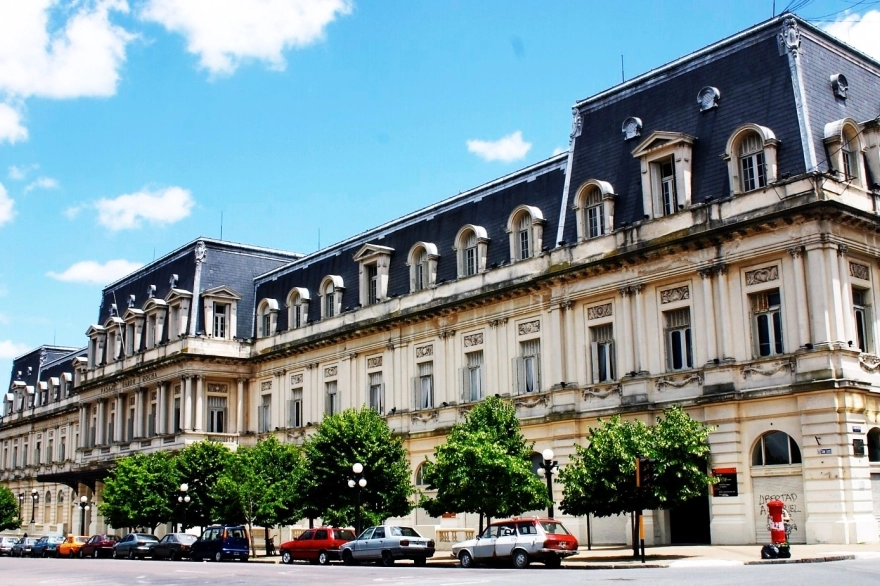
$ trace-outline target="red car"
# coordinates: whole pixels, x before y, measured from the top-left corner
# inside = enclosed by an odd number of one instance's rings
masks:
[[[328,527],[321,527],[307,530],[294,540],[283,543],[280,547],[282,563],[289,564],[296,560],[306,560],[313,564],[327,564],[331,560],[339,560],[340,550],[341,545],[356,538],[352,530]]]
[[[112,555],[113,547],[119,539],[116,535],[105,534],[92,535],[87,542],[83,544],[79,551],[79,558],[85,558],[90,557],[94,558],[105,557],[109,557]]]

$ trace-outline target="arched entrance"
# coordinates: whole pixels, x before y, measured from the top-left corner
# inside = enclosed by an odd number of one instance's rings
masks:
[[[782,431],[770,431],[758,438],[752,450],[751,470],[754,504],[756,543],[770,543],[770,536],[767,527],[767,502],[775,499],[783,502],[790,517],[791,532],[789,536],[790,543],[801,544],[806,543],[805,518],[806,520],[803,480],[803,469],[800,449],[792,437]]]

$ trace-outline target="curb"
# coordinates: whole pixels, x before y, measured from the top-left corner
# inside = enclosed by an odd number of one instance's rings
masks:
[[[836,555],[832,556],[827,556],[811,558],[789,559],[774,559],[750,561],[744,562],[745,565],[768,565],[792,563],[818,563],[853,560],[857,557],[854,555]]]

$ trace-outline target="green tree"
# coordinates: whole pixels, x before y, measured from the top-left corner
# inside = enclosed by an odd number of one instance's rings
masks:
[[[219,477],[223,474],[232,453],[224,444],[211,440],[203,440],[189,445],[178,453],[175,460],[180,482],[188,485],[187,493],[192,501],[187,505],[186,518],[187,526],[206,526],[221,518],[224,514],[214,496],[214,487]],[[178,508],[175,513],[175,518],[179,518],[183,512]]]
[[[348,486],[354,463],[361,463],[364,468],[363,475],[367,482],[366,487],[360,490],[362,526],[379,523],[389,517],[406,515],[414,508],[410,498],[415,492],[406,452],[401,439],[394,435],[383,418],[374,409],[364,408],[360,410],[349,409],[324,419],[313,436],[307,441],[304,447],[308,462],[308,471],[298,489],[302,497],[302,512],[307,516],[320,516],[326,524],[354,525],[357,490]]]
[[[21,526],[21,521],[18,500],[8,487],[0,485],[0,531],[11,529],[19,529]]]
[[[464,422],[453,426],[446,443],[435,448],[435,459],[425,463],[424,478],[429,490],[437,490],[436,498],[423,498],[420,505],[433,516],[439,516],[446,512],[470,512],[480,514],[479,531],[483,529],[483,519],[514,515],[545,507],[549,504],[546,485],[533,473],[531,459],[533,444],[527,442],[520,432],[520,426],[514,406],[497,397],[489,397],[468,413]]]
[[[161,523],[171,520],[178,487],[178,478],[172,455],[166,452],[156,452],[148,454],[137,454],[120,459],[106,480],[102,496],[104,501],[98,506],[101,513],[112,527],[121,528],[144,527],[153,530]]]

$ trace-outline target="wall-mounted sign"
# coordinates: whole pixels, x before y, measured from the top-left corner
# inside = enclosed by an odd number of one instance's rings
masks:
[[[854,438],[853,441],[854,456],[865,456],[865,443],[863,439],[858,438]]]
[[[737,472],[736,468],[718,468],[712,470],[712,475],[718,480],[713,486],[713,497],[734,497],[738,496]]]
[[[861,427],[859,426],[853,426],[852,428],[852,432],[855,433],[861,433]]]
[[[817,450],[820,455],[828,455],[832,454],[832,449],[830,448],[821,448]]]

